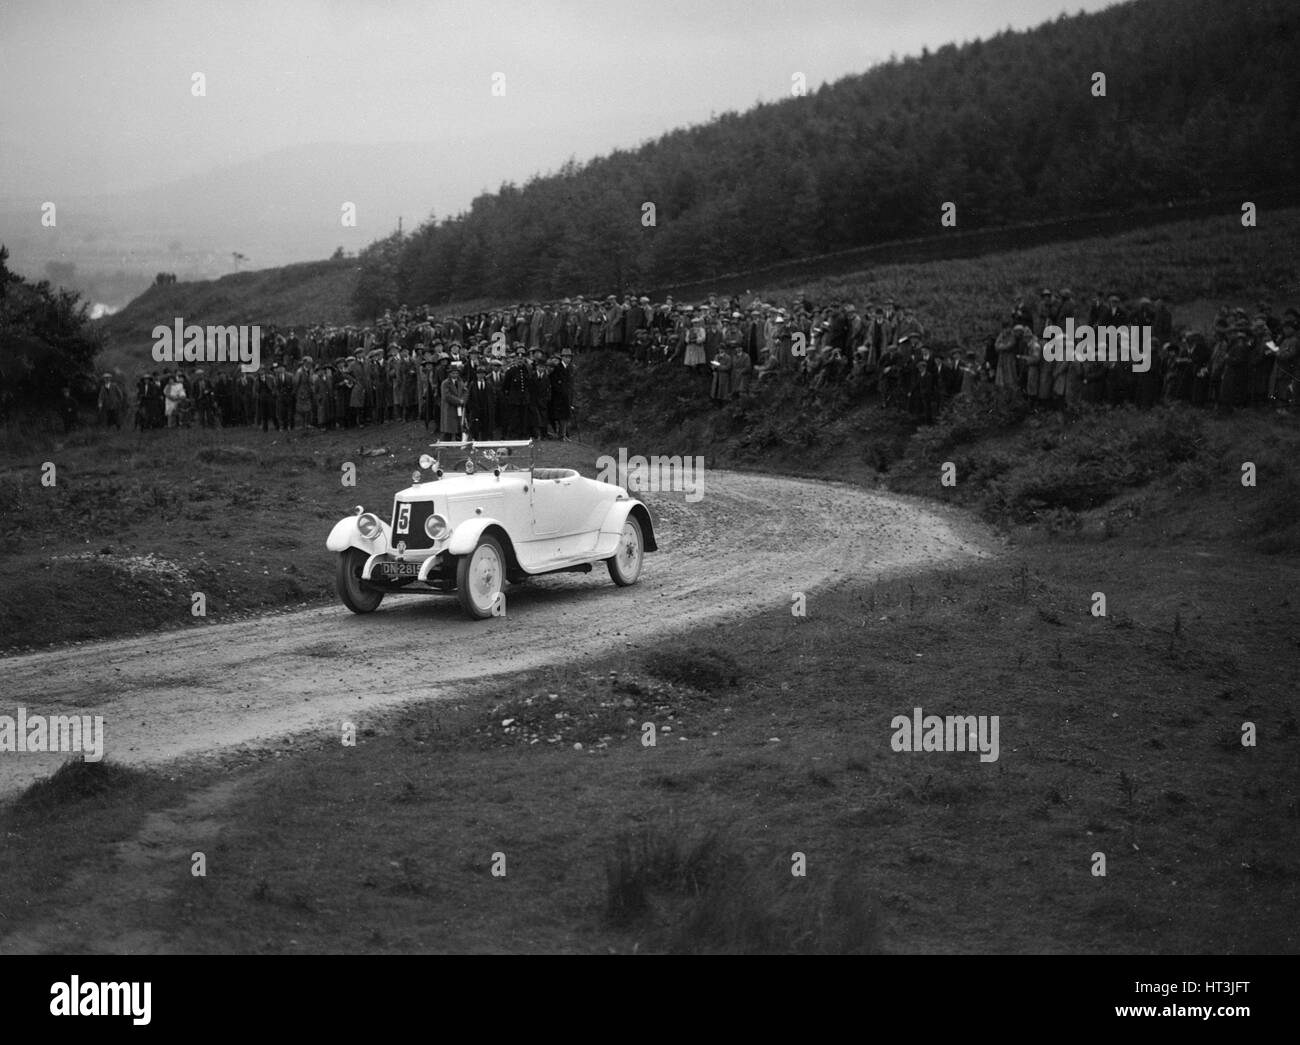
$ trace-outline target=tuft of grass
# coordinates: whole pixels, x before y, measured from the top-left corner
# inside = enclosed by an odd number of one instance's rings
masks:
[[[615,838],[612,851],[605,863],[606,882],[605,918],[613,926],[627,926],[649,912],[651,891],[657,891],[680,896],[698,896],[724,872],[725,846],[721,834],[713,829],[692,836],[674,825],[663,828],[651,825],[636,832],[622,832]]]
[[[788,867],[779,864],[767,870],[738,868],[718,881],[690,906],[668,941],[667,950],[676,954],[879,954],[879,920],[876,905],[861,881],[853,875],[839,875],[826,880],[791,877]]]
[[[725,650],[701,646],[693,646],[678,650],[662,650],[644,658],[645,670],[658,678],[677,684],[687,685],[708,692],[738,686],[745,673],[739,661]]]
[[[752,866],[732,840],[717,827],[689,832],[673,824],[619,834],[606,861],[605,920],[611,927],[645,932],[652,949],[691,954],[769,954],[784,953],[851,954],[879,952],[879,918],[874,902],[856,875],[794,877],[786,858],[761,867]]]

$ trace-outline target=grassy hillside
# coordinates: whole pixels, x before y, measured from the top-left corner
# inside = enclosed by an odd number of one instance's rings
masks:
[[[986,563],[879,583],[860,578],[810,595],[805,619],[779,605],[662,643],[485,682],[448,701],[362,718],[357,748],[342,748],[333,729],[264,751],[234,750],[218,763],[126,771],[107,763],[75,763],[0,810],[0,950],[9,934],[52,953],[132,949],[208,953],[420,952],[1296,953],[1297,818],[1297,559],[1256,539],[1294,525],[1300,433],[1267,417],[1179,422],[1124,412],[1107,420],[1107,455],[1142,446],[1143,484],[1082,513],[1077,532],[1009,524],[1006,553]],[[68,492],[52,505],[9,476],[11,538],[22,544],[2,587],[26,593],[0,631],[28,643],[104,633],[158,619],[183,570],[220,590],[214,612],[325,598],[308,540],[293,571],[265,571],[257,536],[326,525],[337,473],[306,438],[236,451],[230,439],[189,432],[131,456],[125,434],[99,464],[86,444],[65,450]],[[962,710],[1001,717],[1001,758],[991,766],[961,755],[892,752],[891,717],[917,706],[937,715]],[[119,568],[87,562],[74,600],[53,589],[40,531],[113,533],[113,548],[86,547],[86,559],[119,564],[137,541],[156,569],[124,586]],[[998,452],[1054,475],[1053,457],[1084,459],[1097,440],[1060,441],[1026,426],[1013,433],[970,433],[961,474]],[[184,859],[196,848],[220,855],[209,878],[191,878]],[[940,489],[923,452],[907,481],[924,494]],[[1261,488],[1247,491],[1238,481],[1240,459],[1259,460]],[[402,465],[381,460],[375,489],[392,488]],[[986,478],[953,495],[976,504],[993,486]],[[643,748],[640,724],[659,723],[659,745]],[[1093,591],[1108,595],[1108,617],[1088,612]],[[509,854],[508,877],[488,873],[496,851]],[[791,877],[792,853],[807,857],[807,877]],[[1243,722],[1258,728],[1257,746],[1241,744]],[[1107,877],[1092,874],[1097,852],[1107,857]],[[187,536],[215,524],[215,542]],[[872,468],[840,475],[871,482]],[[834,458],[825,443],[809,459]]]
[[[947,344],[961,344],[996,330],[1019,294],[1035,302],[1040,288],[1071,289],[1078,304],[1085,307],[1093,291],[1113,292],[1128,300],[1160,294],[1173,306],[1175,323],[1209,324],[1217,307],[1224,303],[1253,309],[1258,300],[1270,300],[1276,313],[1300,301],[1300,207],[1261,212],[1258,227],[1243,228],[1239,209],[1218,217],[1175,222],[1119,234],[938,262],[879,266],[806,282],[787,282],[762,292],[763,298],[783,298],[800,289],[815,301],[846,299],[860,303],[892,297],[916,310],[931,338]]]
[[[301,263],[278,268],[238,273],[207,281],[181,282],[164,286],[153,286],[124,309],[99,322],[107,343],[98,363],[102,370],[120,367],[129,379],[151,362],[149,352],[154,340],[150,333],[156,324],[171,324],[177,316],[194,323],[301,325],[351,322],[350,301],[358,274],[354,258]]]

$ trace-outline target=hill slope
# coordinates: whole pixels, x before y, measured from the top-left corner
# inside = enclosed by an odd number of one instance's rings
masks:
[[[1300,7],[1285,0],[1140,0],[1093,14],[1059,19],[1027,33],[1010,33],[875,68],[822,89],[664,136],[633,151],[622,151],[476,199],[469,213],[423,226],[404,245],[387,293],[370,304],[380,308],[401,300],[436,302],[493,296],[510,299],[670,283],[805,256],[941,231],[941,207],[953,203],[957,229],[975,229],[1236,192],[1251,193],[1295,181],[1299,170],[1300,79],[1280,74],[1300,59]]]
[[[260,324],[281,326],[351,322],[350,302],[357,278],[356,260],[341,259],[297,264],[278,268],[232,274],[215,280],[155,285],[119,312],[98,322],[107,343],[98,363],[107,370],[119,367],[130,377],[147,364],[153,340],[151,332],[156,324],[170,324],[178,317],[197,324]]]

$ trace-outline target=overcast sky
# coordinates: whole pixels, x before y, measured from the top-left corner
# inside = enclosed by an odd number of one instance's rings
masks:
[[[793,72],[804,72],[810,89],[886,59],[1041,23],[1066,11],[1062,0],[894,0],[625,0],[545,2],[374,0],[70,0],[2,0],[0,21],[0,192],[16,195],[132,190],[258,156],[285,146],[322,142],[448,142],[448,164],[475,165],[475,145],[490,138],[511,143],[510,159],[485,161],[480,184],[487,189],[552,169],[571,155],[581,160],[729,111],[788,96]],[[1069,13],[1110,6],[1097,0],[1071,0]],[[442,213],[464,208],[468,200],[429,200]],[[193,73],[206,76],[206,97],[192,95]],[[493,73],[504,73],[505,96],[492,96]]]

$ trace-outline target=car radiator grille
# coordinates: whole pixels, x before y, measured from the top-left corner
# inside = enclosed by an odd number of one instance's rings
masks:
[[[422,549],[432,547],[433,542],[427,535],[424,528],[426,520],[434,513],[433,501],[405,502],[395,501],[393,511],[391,528],[394,546],[399,542],[405,542],[408,549]]]

